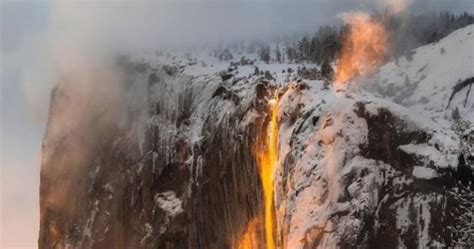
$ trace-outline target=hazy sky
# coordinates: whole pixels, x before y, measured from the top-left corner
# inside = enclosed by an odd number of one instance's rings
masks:
[[[141,2],[121,0],[93,1],[8,1],[0,0],[0,84],[0,162],[1,168],[0,183],[1,205],[0,248],[36,248],[36,244],[39,222],[38,188],[39,182],[39,156],[48,103],[48,98],[58,64],[64,63],[67,58],[58,47],[71,49],[99,51],[106,53],[113,49],[152,48],[189,45],[207,41],[234,39],[261,38],[298,32],[308,32],[316,30],[319,25],[338,23],[337,14],[345,11],[358,10],[372,11],[383,8],[379,3],[389,1],[395,2],[403,0],[324,0],[302,1],[179,1]],[[474,7],[471,0],[416,0],[409,9],[414,12],[449,10],[456,12],[467,11],[473,13]]]

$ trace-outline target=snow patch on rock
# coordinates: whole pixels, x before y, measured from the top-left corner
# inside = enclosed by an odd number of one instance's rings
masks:
[[[412,172],[413,176],[417,178],[426,179],[430,179],[437,176],[437,175],[436,171],[430,168],[425,167],[415,166]]]
[[[155,199],[155,203],[162,209],[170,216],[175,216],[183,212],[182,203],[180,199],[176,197],[175,193],[172,191],[167,191],[160,193],[156,194]]]

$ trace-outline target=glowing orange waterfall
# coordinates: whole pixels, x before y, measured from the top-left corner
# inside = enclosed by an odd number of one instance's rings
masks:
[[[267,127],[267,133],[264,141],[260,145],[257,151],[258,162],[260,170],[260,174],[264,195],[264,202],[265,208],[264,212],[265,218],[265,225],[266,247],[268,249],[275,249],[275,241],[273,235],[274,223],[274,205],[273,201],[274,179],[274,171],[278,161],[278,152],[279,144],[278,138],[279,134],[278,127],[278,113],[279,109],[278,100],[274,99],[269,102],[269,108],[270,120]]]
[[[279,138],[278,119],[279,106],[277,97],[269,102],[269,111],[270,119],[264,132],[258,136],[257,142],[255,149],[264,196],[264,229],[266,249],[276,249],[273,233],[275,225],[274,216],[273,189],[274,191],[274,171],[278,163]],[[255,218],[247,224],[246,230],[237,244],[237,249],[256,249],[263,243],[259,243],[255,235],[258,229],[256,227],[260,227],[261,223],[258,222],[258,218]]]

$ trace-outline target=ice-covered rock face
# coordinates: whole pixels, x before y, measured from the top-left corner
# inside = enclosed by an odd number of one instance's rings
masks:
[[[275,89],[279,89],[279,161],[275,173],[275,237],[278,248],[413,248],[466,246],[472,243],[473,224],[471,207],[473,203],[472,172],[474,135],[472,124],[474,120],[473,99],[469,91],[473,60],[472,54],[459,52],[472,46],[474,26],[469,26],[454,33],[438,43],[417,49],[413,55],[385,65],[373,79],[357,79],[336,93],[330,83],[320,80],[294,81],[296,64],[268,64],[257,61],[240,65],[208,61],[199,63],[178,57],[151,57],[121,62],[127,77],[120,92],[121,99],[109,98],[102,102],[103,89],[98,90],[88,109],[76,108],[75,96],[80,93],[66,87],[58,87],[53,96],[47,133],[44,140],[41,179],[41,228],[39,240],[39,248],[234,248],[249,224],[263,224],[263,196],[254,151],[255,140],[268,123],[267,104]],[[264,230],[255,228],[251,237],[256,248],[265,248]],[[269,73],[273,80],[254,73],[254,65]],[[120,112],[106,112],[117,105],[121,107]],[[63,127],[64,116],[68,121],[81,118]],[[440,61],[450,61],[445,68]]]

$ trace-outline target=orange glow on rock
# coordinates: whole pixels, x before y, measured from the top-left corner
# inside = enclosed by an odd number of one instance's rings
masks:
[[[385,29],[382,22],[371,17],[363,13],[352,13],[343,15],[343,19],[349,24],[350,30],[346,35],[343,40],[341,52],[334,79],[335,83],[343,83],[358,75],[370,73],[384,63],[387,54],[389,50],[389,41],[388,33]]]
[[[236,249],[258,249],[259,242],[258,239],[258,232],[260,225],[260,223],[258,217],[255,217],[248,223],[246,229],[244,233],[238,241]]]

